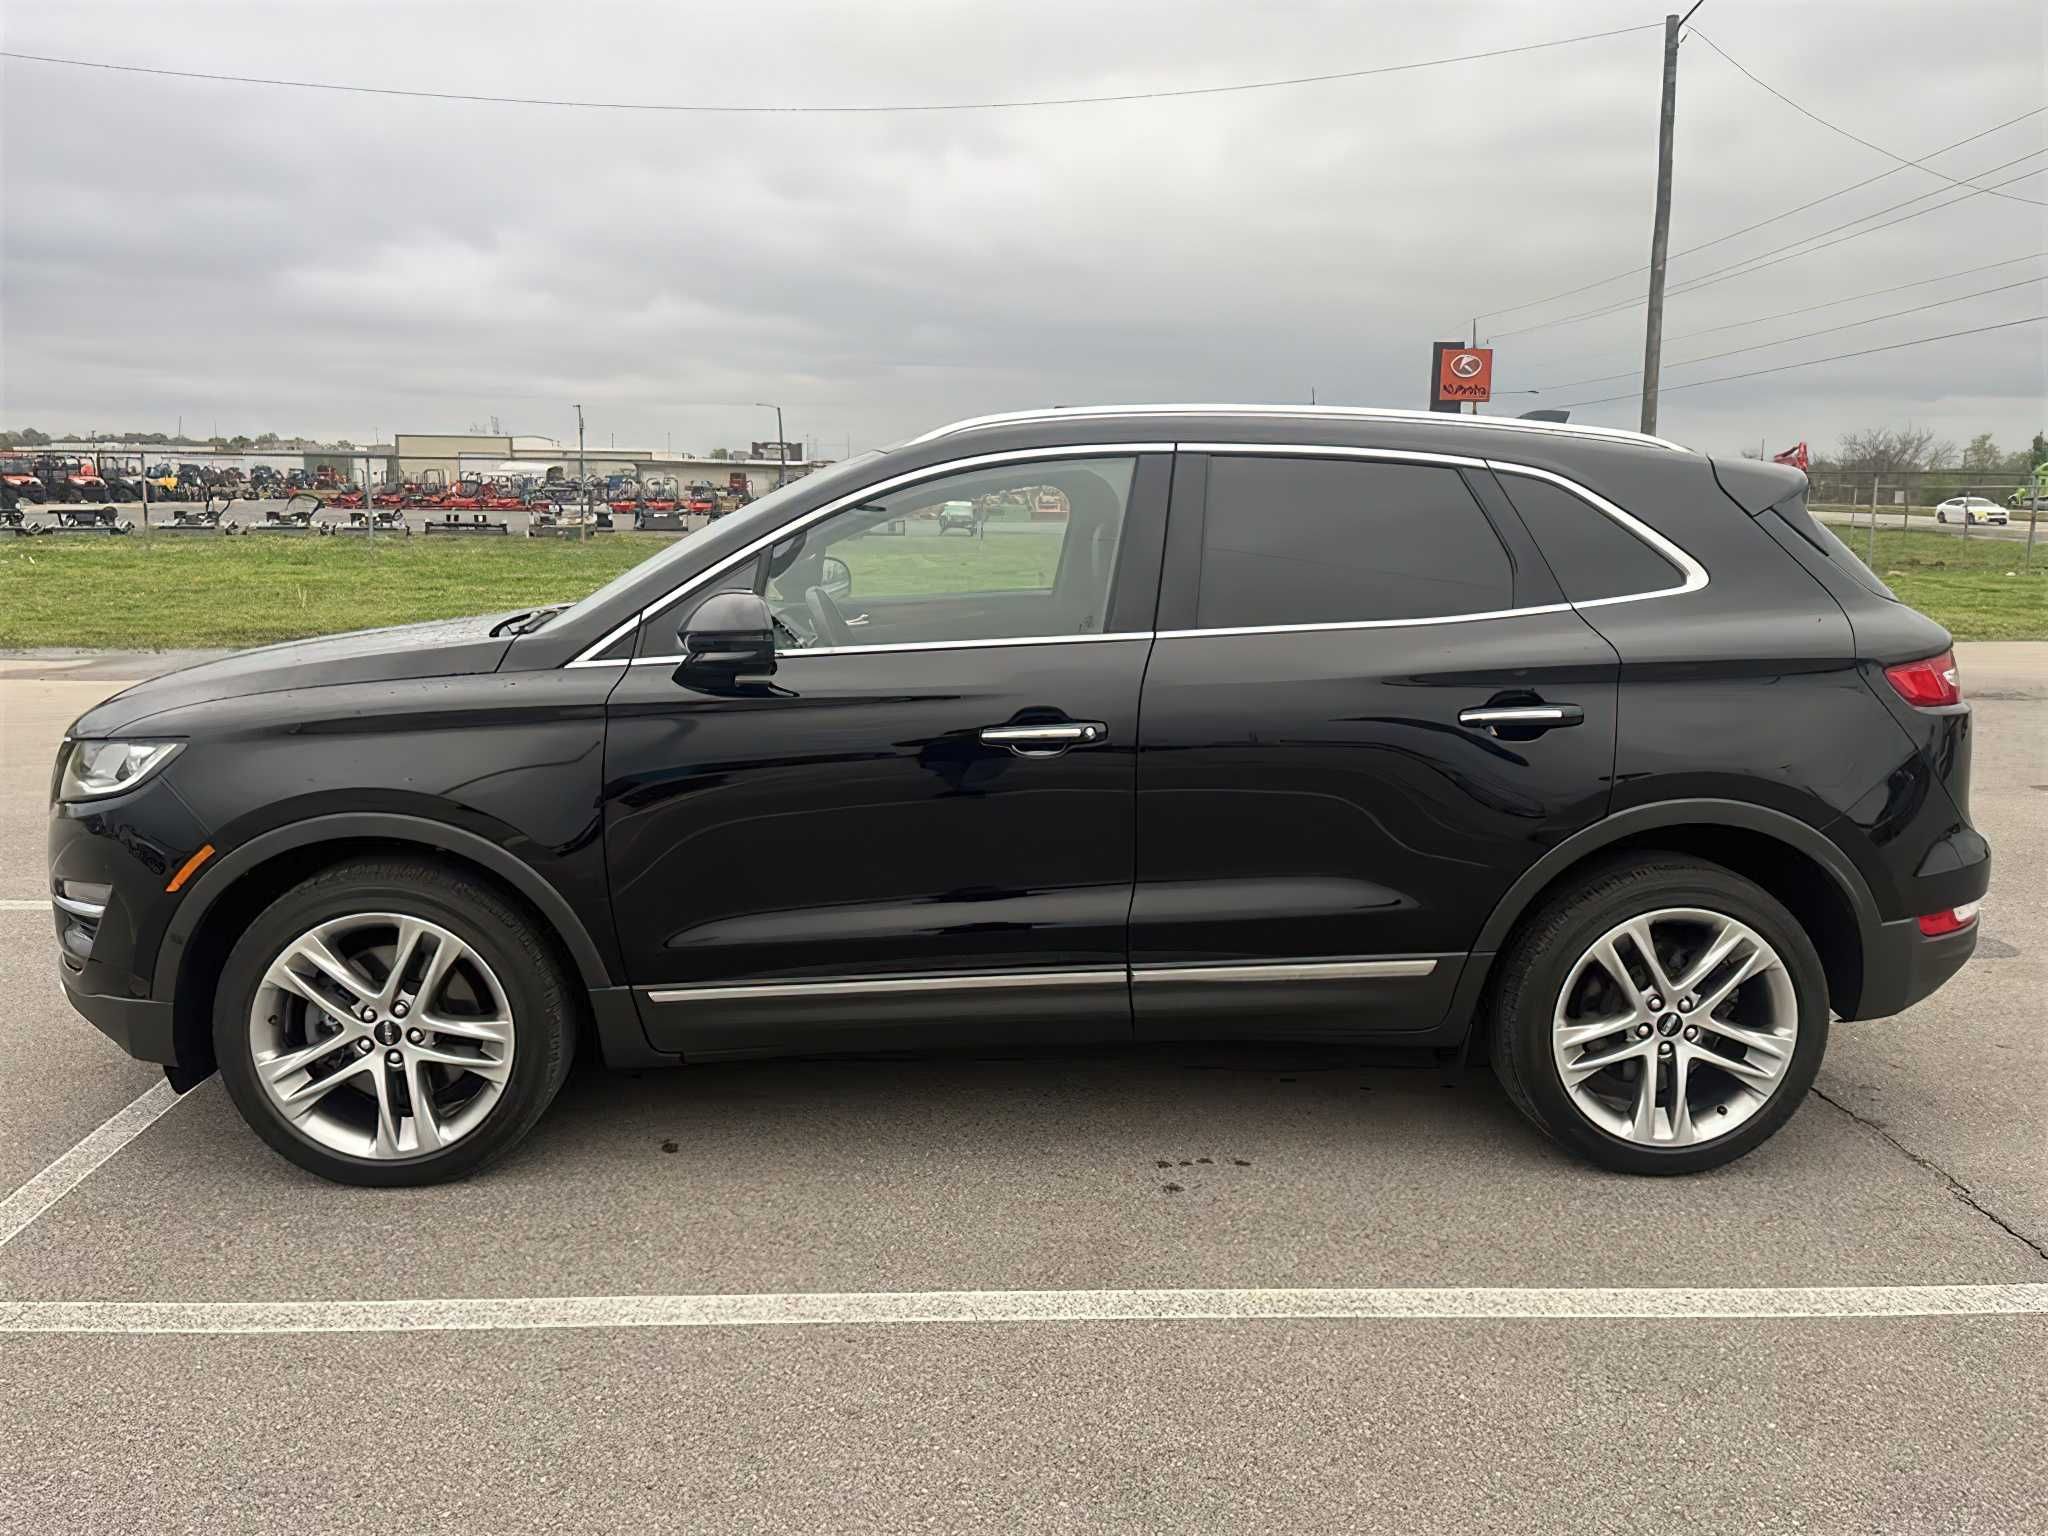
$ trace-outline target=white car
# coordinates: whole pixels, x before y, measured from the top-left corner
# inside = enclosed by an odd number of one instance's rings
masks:
[[[1948,499],[1938,504],[1935,509],[1937,523],[1982,523],[2009,524],[2009,515],[2006,509],[1986,498],[1977,496],[1962,496]]]

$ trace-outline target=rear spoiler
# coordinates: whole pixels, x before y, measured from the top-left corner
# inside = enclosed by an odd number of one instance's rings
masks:
[[[1749,515],[1754,516],[1795,496],[1803,497],[1808,487],[1808,477],[1805,472],[1788,465],[1749,459],[1726,459],[1714,457],[1710,461],[1716,480],[1726,494]]]

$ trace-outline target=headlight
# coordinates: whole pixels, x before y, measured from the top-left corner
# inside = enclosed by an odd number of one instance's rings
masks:
[[[74,741],[64,755],[57,798],[68,801],[101,797],[130,789],[173,757],[183,745],[177,742]]]

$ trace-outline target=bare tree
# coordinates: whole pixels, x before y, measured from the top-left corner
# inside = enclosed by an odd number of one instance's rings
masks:
[[[1937,439],[1930,428],[1908,426],[1901,428],[1871,428],[1842,435],[1834,466],[1843,470],[1890,475],[1914,471],[1945,468],[1954,463],[1958,452],[1952,442]]]

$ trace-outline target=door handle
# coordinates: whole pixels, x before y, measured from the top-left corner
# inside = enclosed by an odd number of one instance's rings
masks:
[[[1501,725],[1538,731],[1580,724],[1584,719],[1584,710],[1575,704],[1531,704],[1476,707],[1461,711],[1457,718],[1461,725],[1486,729],[1490,732]]]
[[[1097,745],[1108,738],[1105,723],[1084,721],[1028,725],[994,726],[983,728],[978,735],[984,744],[1007,747],[1014,755],[1032,757],[1055,757],[1075,747]]]

